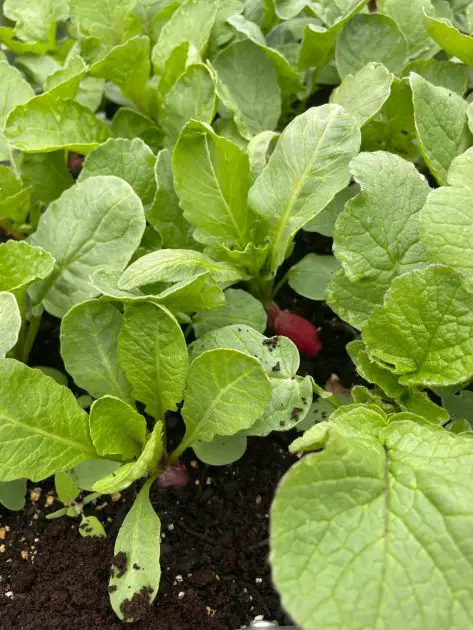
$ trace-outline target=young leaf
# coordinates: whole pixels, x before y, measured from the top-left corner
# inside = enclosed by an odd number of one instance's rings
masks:
[[[434,8],[431,0],[378,0],[378,7],[379,12],[392,18],[401,32],[407,40],[409,56],[412,60],[419,57],[429,57],[439,49],[431,39],[423,23],[424,14],[424,10],[431,12]]]
[[[114,46],[119,43],[125,30],[126,23],[136,3],[136,0],[102,0],[99,5],[92,0],[69,0],[70,11],[72,20],[80,27],[80,31],[83,35],[95,38],[108,47]]]
[[[225,306],[218,310],[213,312],[196,313],[193,319],[193,324],[195,335],[197,338],[208,332],[233,324],[243,324],[251,327],[261,333],[263,333],[267,326],[267,315],[260,301],[244,290],[238,289],[228,289],[225,293]]]
[[[277,125],[281,112],[281,96],[276,73],[271,62],[260,48],[249,40],[243,40],[232,44],[219,53],[213,62],[219,81],[218,88],[219,96],[226,107],[232,111],[238,130],[244,138],[249,139],[262,131],[274,129]]]
[[[0,482],[0,503],[9,510],[14,511],[18,511],[23,509],[25,505],[26,499],[27,479],[18,479],[7,482]]]
[[[59,499],[62,503],[67,504],[73,503],[80,493],[80,489],[74,480],[68,472],[60,471],[54,476],[55,489]]]
[[[59,199],[51,204],[39,221],[38,229],[29,240],[32,244],[41,246],[55,256],[57,262],[53,274],[45,281],[36,285],[30,294],[35,303],[43,302],[47,311],[60,317],[75,304],[97,295],[97,291],[89,284],[89,277],[94,270],[105,265],[119,269],[123,269],[139,245],[145,226],[142,203],[127,183],[115,177],[93,177],[65,191]]]
[[[433,387],[452,385],[463,382],[473,376],[473,285],[463,276],[450,267],[432,265],[422,270],[413,271],[394,279],[382,305],[375,309],[363,329],[363,339],[371,355],[387,364],[399,378],[401,384],[409,386],[420,385]]]
[[[270,225],[272,250],[271,267],[274,273],[286,256],[287,249],[296,232],[323,209],[336,193],[347,185],[349,180],[349,162],[359,150],[360,132],[355,120],[338,105],[325,105],[312,109],[297,117],[285,128],[267,165],[250,190],[248,200],[252,209],[266,219]]]
[[[38,280],[47,278],[53,270],[55,261],[51,254],[40,247],[35,247],[24,241],[17,241],[11,240],[4,243],[0,244],[0,291],[7,291],[18,292]]]
[[[331,93],[330,102],[341,105],[350,113],[355,117],[360,127],[366,123],[378,113],[388,98],[390,94],[393,75],[388,71],[386,67],[378,63],[369,63],[353,75],[348,74],[343,80],[340,86]]]
[[[14,147],[26,153],[41,153],[65,149],[79,153],[86,154],[106,140],[109,134],[108,127],[95,116],[89,109],[70,99],[58,99],[52,94],[47,92],[33,98],[24,105],[17,105],[8,115],[3,133],[7,141]]]
[[[307,254],[304,258],[290,268],[288,274],[288,284],[294,291],[307,298],[314,300],[324,300],[327,286],[331,276],[340,266],[338,260],[332,256],[320,256],[316,254]]]
[[[22,323],[22,316],[15,297],[13,294],[6,291],[0,291],[0,359],[3,359],[6,355],[17,343]]]
[[[97,456],[90,440],[87,415],[78,405],[71,391],[59,385],[53,380],[40,372],[12,359],[2,359],[0,365],[0,481],[10,481],[23,477],[39,481],[59,471],[71,468],[83,461]]]
[[[106,533],[104,528],[102,524],[97,517],[93,516],[88,516],[83,518],[80,524],[78,529],[81,536],[86,538],[89,537],[106,537]]]
[[[185,217],[198,231],[198,235],[194,231],[194,238],[202,242],[225,243],[243,247],[248,243],[253,215],[248,209],[247,198],[249,183],[249,164],[247,155],[233,143],[215,134],[211,127],[203,123],[191,121],[184,128],[173,152],[173,168],[175,188],[183,208]]]
[[[16,106],[24,103],[34,96],[34,91],[17,69],[10,65],[5,61],[0,61],[0,84],[3,86],[0,94],[0,161],[6,160],[10,159],[8,147],[3,135],[3,128],[8,115]]]
[[[421,150],[428,167],[441,185],[445,184],[447,180],[447,172],[454,158],[465,151],[473,142],[473,137],[468,128],[466,111],[467,103],[456,93],[441,87],[434,86],[415,73],[411,73],[410,80],[414,109],[415,124]]]
[[[424,21],[427,32],[445,51],[450,57],[456,57],[469,66],[473,65],[473,38],[463,33],[456,28],[449,19],[433,17],[424,12]]]
[[[391,398],[397,398],[406,392],[406,388],[399,384],[399,380],[389,369],[384,367],[378,362],[374,360],[366,349],[365,344],[360,340],[356,340],[347,344],[346,348],[349,355],[356,367],[358,372],[363,379],[378,386]]]
[[[112,305],[106,302],[94,299],[80,303],[67,312],[62,321],[60,335],[61,353],[66,369],[73,378],[76,384],[90,393],[93,397],[98,398],[108,394],[122,399],[127,402],[131,401],[131,387],[119,363],[118,354],[117,339],[123,324],[122,314]]]
[[[113,473],[116,469],[120,467],[120,463],[116,461],[105,459],[91,459],[83,462],[74,467],[70,472],[73,479],[82,490],[90,491],[91,492],[95,483],[101,479]]]
[[[203,462],[209,465],[216,466],[221,466],[228,465],[237,461],[244,455],[247,447],[247,439],[246,435],[237,434],[230,436],[216,436],[212,441],[208,442],[199,441],[193,444],[193,450],[197,457]]]
[[[145,418],[133,407],[122,400],[113,396],[105,396],[92,403],[89,421],[91,438],[98,455],[105,456],[121,455],[123,459],[128,460],[140,455],[146,439],[147,428]]]
[[[87,67],[81,56],[75,56],[68,59],[65,65],[49,75],[46,79],[44,87],[46,92],[58,99],[75,99],[81,81],[85,76],[87,71]]]
[[[357,15],[345,25],[336,43],[336,64],[339,74],[343,78],[348,74],[354,74],[370,62],[380,62],[391,72],[396,75],[400,73],[407,60],[407,44],[404,37],[393,20],[389,17],[380,13]]]
[[[269,400],[271,391],[270,382],[260,362],[255,358],[235,350],[225,349],[215,349],[203,353],[190,364],[185,394],[185,401],[182,414],[186,427],[186,432],[179,448],[180,453],[186,447],[191,446],[198,440],[210,441],[217,435],[228,436],[249,428],[261,415]]]
[[[144,484],[126,517],[120,529],[115,543],[111,577],[109,584],[110,601],[114,611],[120,619],[128,622],[137,621],[140,615],[132,605],[133,598],[140,597],[139,601],[145,600],[150,605],[156,596],[159,586],[161,572],[160,565],[160,537],[161,525],[149,498],[149,492],[154,479],[150,479]],[[148,609],[143,602],[143,610]]]
[[[252,138],[248,145],[247,149],[250,165],[250,182],[253,183],[261,173],[266,165],[269,157],[280,134],[272,131],[263,131]]]
[[[189,65],[185,72],[178,78],[167,94],[162,104],[160,118],[160,123],[164,132],[164,141],[166,146],[170,147],[174,146],[184,125],[190,120],[197,120],[207,123],[211,123],[215,115],[217,104],[214,77],[208,68],[203,64]]]
[[[156,158],[150,148],[139,137],[133,140],[119,139],[109,139],[89,154],[84,162],[78,181],[82,182],[91,177],[100,176],[115,176],[125,181],[130,185],[141,200],[145,211],[152,205],[156,191],[156,185],[154,179],[154,171]]]
[[[329,431],[322,452],[308,455],[290,469],[279,486],[272,509],[271,532],[273,576],[284,606],[299,625],[310,628],[329,626],[344,630],[379,626],[398,627],[423,624],[427,627],[463,627],[471,617],[468,604],[473,593],[467,586],[457,607],[458,589],[465,584],[465,573],[473,575],[471,550],[463,543],[473,520],[471,509],[473,498],[466,474],[473,463],[473,445],[471,439],[402,420],[390,424],[383,432],[380,440],[360,433],[348,435],[333,426]],[[416,478],[416,485],[406,484],[406,478]],[[440,534],[446,544],[433,544]],[[434,608],[426,605],[433,598],[438,603]],[[405,505],[416,505],[416,510],[406,510]],[[419,580],[420,575],[429,576],[428,580]]]
[[[164,420],[164,413],[169,410],[175,411],[179,402],[183,400],[183,392],[188,366],[188,357],[185,339],[178,322],[166,309],[157,304],[128,304],[125,309],[124,324],[118,339],[120,362],[132,387],[135,398],[145,404],[147,413],[157,419]]]

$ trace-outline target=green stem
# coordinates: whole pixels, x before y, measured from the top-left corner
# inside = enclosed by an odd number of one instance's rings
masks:
[[[166,467],[168,468],[169,467],[176,462],[188,446],[188,444],[184,435],[183,439],[179,445],[173,452],[168,459]]]
[[[325,400],[336,409],[342,405],[340,403],[333,394],[327,391],[321,387],[314,381],[312,381],[313,391],[316,395],[324,399]]]
[[[23,343],[20,360],[27,363],[32,348],[40,327],[42,316],[33,316],[30,321],[27,333]]]
[[[272,296],[273,301],[276,295],[280,290],[287,282],[289,277],[289,270],[281,279],[276,285],[273,291]]]

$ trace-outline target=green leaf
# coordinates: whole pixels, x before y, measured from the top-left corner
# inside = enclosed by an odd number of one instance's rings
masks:
[[[189,369],[182,414],[186,427],[186,432],[179,448],[181,453],[185,447],[192,446],[198,440],[210,441],[217,435],[228,436],[251,427],[261,415],[269,400],[271,392],[270,382],[260,362],[256,359],[236,350],[224,349],[215,349],[203,353],[192,362]]]
[[[94,483],[93,490],[102,494],[111,494],[128,488],[131,484],[157,468],[161,460],[164,453],[163,428],[162,422],[158,422],[155,426],[139,458],[134,462],[127,463],[107,476]]]
[[[78,181],[82,182],[91,177],[100,176],[115,176],[126,181],[133,189],[142,202],[145,212],[152,205],[156,191],[156,185],[154,179],[154,171],[156,158],[150,148],[139,137],[132,140],[111,138],[90,153],[84,162]]]
[[[247,149],[250,165],[250,182],[253,183],[261,173],[267,163],[269,156],[272,152],[275,144],[280,135],[278,132],[268,131],[263,131],[252,138],[248,145]]]
[[[253,217],[247,206],[247,196],[249,185],[249,164],[248,157],[241,149],[231,142],[215,134],[211,127],[203,123],[191,121],[184,128],[173,152],[173,170],[175,187],[187,220],[198,232],[193,235],[199,242],[220,244],[225,243],[243,247],[248,243]]]
[[[357,15],[345,25],[336,43],[336,63],[338,72],[342,78],[349,74],[354,74],[370,62],[380,62],[391,72],[396,75],[400,73],[407,60],[407,42],[392,19],[380,13],[369,14]]]
[[[193,449],[195,454],[200,460],[206,464],[214,466],[223,466],[228,465],[237,461],[243,456],[246,451],[247,445],[247,437],[244,435],[236,434],[231,436],[217,436],[212,441],[208,442],[199,441],[193,444]]]
[[[10,168],[0,165],[0,220],[5,218],[21,224],[26,219],[31,203],[31,190],[27,187],[18,179]]]
[[[152,506],[149,497],[149,492],[154,479],[150,479],[144,484],[126,517],[119,531],[114,548],[114,558],[109,586],[110,599],[112,607],[119,618],[127,622],[136,621],[140,615],[131,604],[133,597],[139,597],[141,602],[144,597],[147,603],[141,610],[145,611],[155,598],[159,587],[161,573],[160,564],[160,539],[161,523]],[[118,562],[123,559],[124,567]]]
[[[118,356],[117,339],[123,324],[122,314],[112,305],[106,302],[94,299],[80,303],[68,311],[62,320],[60,333],[61,353],[66,369],[73,378],[76,384],[90,393],[93,397],[98,398],[107,394],[120,398],[126,401],[131,401],[131,387],[126,378],[124,371],[120,366]]]
[[[378,12],[391,17],[407,41],[409,57],[414,59],[420,56],[430,57],[439,49],[431,39],[423,23],[424,15],[424,9],[430,12],[434,10],[433,3],[429,0],[378,0]]]
[[[473,142],[473,137],[468,128],[466,111],[467,103],[458,94],[442,87],[435,86],[413,72],[410,77],[414,110],[415,125],[423,156],[429,168],[440,184],[444,185],[447,180],[447,172],[454,158],[465,151]]]
[[[354,75],[348,74],[343,80],[340,86],[331,93],[330,102],[341,105],[350,113],[355,117],[361,127],[378,113],[390,95],[391,87],[393,76],[382,64],[374,63],[369,63]]]
[[[64,150],[55,152],[34,154],[24,154],[21,161],[21,172],[22,178],[26,185],[31,187],[31,194],[47,205],[58,198],[62,193],[74,184],[74,179],[68,170]]]
[[[218,4],[213,0],[187,0],[175,11],[170,19],[161,29],[158,40],[152,51],[152,60],[156,73],[162,72],[164,65],[172,51],[184,41],[188,41],[203,55],[216,17]]]
[[[442,404],[446,409],[452,419],[457,420],[466,419],[469,423],[473,423],[473,392],[465,390],[451,395],[442,396]]]
[[[105,87],[105,80],[92,77],[87,77],[82,80],[78,87],[77,93],[75,99],[80,104],[88,108],[93,112],[97,111],[101,104],[103,99]]]
[[[96,482],[112,473],[118,468],[120,467],[120,463],[116,461],[105,459],[90,459],[79,464],[70,471],[71,476],[77,484],[82,490],[91,491],[93,490],[93,486]]]
[[[354,196],[358,191],[358,187],[355,185],[351,185],[339,191],[328,205],[312,220],[304,226],[303,230],[310,232],[316,232],[326,236],[332,236],[335,223],[339,215],[342,211],[346,202]]]
[[[303,259],[289,269],[288,276],[288,285],[295,291],[304,297],[314,300],[324,300],[327,286],[331,276],[340,266],[339,261],[332,256],[320,256],[316,254],[307,254]]]
[[[425,27],[430,37],[438,43],[449,56],[456,57],[468,65],[473,65],[473,38],[459,31],[452,23],[449,19],[433,17],[424,12],[424,19]]]
[[[267,327],[267,316],[263,306],[260,301],[255,298],[249,293],[240,289],[228,289],[225,293],[225,306],[218,310],[213,312],[196,313],[193,319],[193,324],[195,335],[197,338],[208,332],[233,324],[244,324],[253,328],[262,334]]]
[[[56,492],[60,501],[65,504],[69,504],[73,503],[80,493],[80,489],[74,480],[68,472],[61,471],[56,474],[54,480]]]
[[[0,291],[0,359],[3,359],[6,355],[17,343],[22,323],[22,316],[15,297],[13,294],[6,291]]]
[[[438,265],[432,265],[422,270],[413,271],[394,279],[382,305],[375,309],[363,329],[363,339],[371,355],[387,364],[399,378],[401,384],[409,386],[420,385],[433,387],[451,385],[465,381],[473,375],[473,285],[462,275],[451,268]]]
[[[356,340],[348,343],[346,348],[349,355],[356,367],[358,374],[365,380],[380,387],[390,398],[397,398],[405,393],[406,388],[399,384],[399,380],[389,369],[384,367],[372,358],[366,348],[365,344],[360,340]]]
[[[26,42],[47,42],[49,43],[55,39],[56,20],[65,20],[68,16],[67,6],[65,2],[58,2],[54,0],[6,0],[3,4],[3,13],[6,18],[16,23],[15,28],[15,37]]]
[[[79,407],[71,391],[61,386],[42,373],[12,359],[2,359],[0,365],[0,481],[10,481],[23,477],[39,481],[59,471],[68,469],[87,459],[96,456],[89,434],[87,414]]]
[[[177,140],[181,131],[187,122],[192,119],[201,121],[205,123],[212,123],[216,110],[217,102],[213,75],[204,64],[195,64],[188,67],[184,74],[180,76],[167,94],[162,104],[160,120],[165,136],[165,144],[169,147],[173,147]]]
[[[272,246],[271,267],[274,273],[286,257],[287,250],[293,237],[301,227],[316,216],[349,181],[349,162],[359,150],[360,132],[354,118],[337,105],[324,105],[317,108],[312,108],[297,117],[285,128],[267,165],[250,190],[248,200],[252,209],[268,221]]]
[[[281,96],[276,73],[271,62],[259,46],[249,40],[242,40],[232,44],[222,51],[213,62],[219,81],[218,88],[220,100],[232,111],[238,129],[243,137],[249,139],[263,131],[276,128],[281,112]]]
[[[276,13],[281,19],[286,20],[295,17],[306,7],[316,14],[321,21],[330,26],[336,23],[342,18],[353,11],[354,7],[360,5],[359,9],[367,2],[361,2],[358,0],[342,0],[335,3],[330,0],[275,0]]]
[[[118,285],[120,289],[130,290],[140,286],[147,285],[157,282],[174,283],[194,279],[204,271],[209,271],[217,283],[233,283],[246,278],[240,270],[230,263],[214,261],[207,255],[197,251],[181,249],[163,249],[143,256],[126,269],[119,281]]]
[[[24,241],[18,241],[10,240],[0,245],[0,291],[7,291],[18,292],[27,287],[36,281],[47,278],[53,270],[55,261],[51,254],[40,247],[35,247]]]
[[[70,57],[64,66],[49,75],[46,79],[44,87],[47,92],[57,98],[68,98],[75,99],[80,82],[86,76],[87,67],[81,57],[77,56],[75,57]]]
[[[469,189],[473,189],[473,148],[470,148],[462,154],[458,156],[453,160],[447,175],[448,185],[462,187]]]
[[[155,152],[161,148],[162,142],[162,133],[158,126],[148,117],[134,110],[124,107],[119,108],[112,121],[111,132],[114,137],[132,140],[136,138],[140,138]]]
[[[2,87],[0,94],[0,160],[8,160],[9,156],[8,147],[4,138],[2,130],[9,113],[18,105],[23,104],[34,96],[34,91],[17,69],[11,66],[5,61],[0,61],[0,83]]]
[[[127,304],[125,311],[124,324],[118,339],[120,362],[132,387],[135,398],[146,405],[147,413],[157,419],[164,420],[165,411],[175,411],[179,402],[183,400],[183,392],[188,366],[188,357],[185,339],[177,320],[164,308],[154,304]]]
[[[0,503],[9,510],[14,511],[18,511],[24,508],[26,501],[27,479],[18,479],[7,482],[0,482]]]
[[[344,271],[341,269],[332,275],[326,290],[326,302],[342,319],[352,326],[358,329],[362,329],[373,309],[382,302],[385,291],[387,287],[372,281],[372,278],[363,278],[355,282],[350,281]]]
[[[85,538],[90,537],[106,537],[106,533],[104,528],[102,524],[97,517],[93,516],[88,516],[83,518],[79,526],[78,530],[81,536]]]
[[[357,628],[418,626],[442,628],[468,626],[471,618],[469,604],[472,594],[470,587],[464,589],[465,575],[471,574],[471,551],[465,543],[472,520],[471,505],[473,499],[467,473],[473,464],[471,439],[406,421],[393,422],[384,430],[381,440],[360,433],[348,436],[332,425],[322,452],[307,455],[290,469],[280,484],[272,507],[271,530],[271,560],[275,584],[282,597],[282,603],[295,622],[306,628],[329,627],[345,630]],[[433,543],[440,537],[445,543],[440,546]],[[434,607],[427,605],[434,598],[437,603]],[[416,479],[416,484],[407,483],[406,479]]]
[[[32,98],[25,105],[17,105],[10,113],[5,123],[4,136],[12,146],[26,153],[40,153],[66,149],[80,153],[86,154],[106,140],[109,134],[107,125],[100,121],[89,109],[70,99],[58,99],[49,93]]]
[[[463,96],[467,88],[468,78],[468,67],[459,63],[447,61],[439,61],[435,59],[424,60],[420,59],[410,63],[404,68],[403,73],[404,77],[409,77],[410,73],[413,72],[419,75],[429,82],[436,86],[443,87],[460,95]]]
[[[95,38],[108,48],[121,42],[124,33],[127,20],[136,3],[136,0],[103,0],[98,4],[92,0],[69,0],[70,11],[72,19],[79,27],[82,36],[87,36]]]
[[[40,219],[37,231],[29,239],[31,243],[42,247],[53,254],[57,261],[53,274],[45,281],[35,286],[31,293],[34,303],[42,302],[50,314],[60,317],[73,305],[97,295],[97,291],[89,284],[89,278],[93,271],[105,265],[119,270],[124,268],[139,245],[145,226],[144,212],[141,202],[129,185],[116,177],[93,177],[66,190],[59,199],[52,203]]]
[[[147,428],[145,418],[133,407],[119,398],[107,395],[100,398],[93,403],[90,410],[90,432],[92,441],[97,452],[100,456],[115,455],[120,455],[126,460],[139,456],[146,439]]]
[[[415,389],[409,389],[396,401],[402,409],[412,413],[420,415],[424,421],[437,425],[444,425],[449,418],[448,412],[431,400],[426,392],[421,392]]]
[[[173,248],[177,249],[184,248],[194,249],[197,244],[192,237],[192,230],[190,225],[185,219],[175,191],[171,163],[171,154],[168,149],[163,149],[158,154],[155,166],[156,194],[151,207],[148,212],[147,217],[148,222],[162,235],[164,248]]]

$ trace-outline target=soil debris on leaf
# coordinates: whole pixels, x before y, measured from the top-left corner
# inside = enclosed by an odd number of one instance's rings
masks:
[[[299,415],[303,410],[303,409],[298,407],[294,407],[292,410],[291,415],[291,419],[293,420],[297,420],[299,416]]]
[[[112,566],[117,569],[116,578],[120,578],[126,573],[128,561],[127,560],[127,556],[125,552],[120,552],[115,555],[112,562]]]
[[[124,600],[121,605],[120,609],[123,615],[123,619],[126,621],[131,621],[145,616],[149,610],[152,602],[150,601],[153,590],[150,586],[144,586],[129,599]]]
[[[270,351],[271,352],[278,347],[279,343],[279,338],[278,336],[274,336],[263,341],[263,345],[267,347]]]
[[[272,372],[280,372],[281,368],[279,360],[272,368]]]

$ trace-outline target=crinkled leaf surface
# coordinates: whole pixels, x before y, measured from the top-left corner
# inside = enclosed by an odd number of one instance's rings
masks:
[[[102,456],[113,455],[121,455],[125,459],[130,459],[139,455],[145,442],[147,429],[145,418],[137,412],[135,408],[122,400],[113,396],[104,396],[93,403],[90,410],[90,427],[91,439],[98,454]]]
[[[60,337],[61,345],[61,353],[66,369],[73,378],[76,384],[90,393],[93,397],[98,398],[108,394],[131,402],[131,387],[119,362],[117,340],[123,325],[123,318],[118,309],[108,302],[94,299],[80,303],[68,311],[62,320]]]
[[[398,377],[390,370],[382,365],[371,357],[366,349],[365,344],[360,340],[355,340],[347,344],[346,348],[349,355],[356,367],[358,372],[362,378],[369,382],[378,385],[390,398],[397,398],[407,391],[404,386],[400,385]]]
[[[10,350],[16,345],[21,327],[22,321],[21,314],[15,296],[7,291],[0,291],[0,359],[3,359]]]
[[[329,429],[323,450],[319,453],[309,454],[291,468],[280,484],[272,507],[271,528],[273,579],[282,596],[282,603],[297,623],[306,628],[326,627],[339,630],[410,626],[444,628],[462,628],[470,625],[472,618],[470,602],[473,594],[466,577],[472,573],[472,551],[467,542],[472,520],[473,495],[468,480],[473,460],[473,444],[470,439],[405,421],[396,421],[383,431],[381,440],[361,433],[348,435],[333,425]],[[425,605],[435,599],[435,606]],[[439,535],[443,542],[438,546]]]
[[[118,567],[113,566],[109,586],[110,599],[112,607],[119,618],[128,621],[137,621],[139,614],[135,612],[125,618],[123,604],[130,601],[133,596],[146,594],[150,605],[156,596],[159,586],[161,573],[160,562],[160,539],[161,523],[149,499],[149,492],[154,479],[150,479],[144,484],[126,517],[120,529],[115,543],[114,552],[115,559],[119,554],[124,554],[126,561],[126,567],[122,575]]]
[[[146,405],[147,413],[157,419],[164,420],[165,411],[176,411],[178,403],[182,401],[184,387],[188,366],[188,357],[185,339],[178,322],[166,309],[157,304],[128,304],[125,309],[124,324],[118,339],[120,362],[128,379],[132,386],[135,398]]]
[[[26,219],[31,203],[31,189],[23,184],[16,176],[10,168],[0,165],[0,219],[8,219],[16,222],[21,223]],[[8,155],[4,155],[5,159],[10,159]]]
[[[136,4],[136,0],[101,0],[100,5],[92,0],[69,0],[70,11],[73,21],[78,24],[82,33],[100,40],[105,46],[109,47],[120,43],[128,17]]]
[[[340,266],[339,260],[332,256],[323,256],[315,254],[308,254],[289,269],[288,276],[288,284],[294,291],[307,298],[314,300],[324,300],[327,286],[331,276]]]
[[[2,87],[0,94],[0,129],[3,129],[5,121],[10,111],[18,105],[23,104],[34,96],[34,91],[17,69],[10,65],[5,61],[0,61],[0,83]],[[9,159],[8,147],[4,139],[2,130],[0,133],[0,159],[5,160]]]
[[[18,291],[25,288],[37,280],[41,280],[47,278],[53,270],[55,261],[52,255],[40,247],[33,246],[24,241],[18,241],[10,240],[0,245],[0,291]]]
[[[369,278],[363,278],[355,282],[350,281],[342,268],[332,275],[326,290],[326,301],[330,306],[341,318],[354,327],[358,329],[362,328],[375,306],[381,303],[386,289],[385,286],[374,282]]]
[[[56,267],[50,277],[45,281],[36,285],[31,293],[34,303],[42,302],[49,312],[60,317],[73,305],[98,294],[88,281],[94,269],[105,266],[123,269],[139,245],[145,226],[144,212],[141,202],[130,186],[124,181],[112,176],[90,178],[66,191],[58,200],[52,203],[40,219],[37,231],[29,239],[32,244],[41,246],[56,257]]]
[[[466,277],[449,267],[432,265],[422,270],[413,271],[394,279],[382,305],[375,309],[363,329],[363,339],[371,355],[391,366],[394,373],[400,376],[399,382],[405,385],[444,386],[457,384],[467,380],[473,376],[473,285]]]
[[[285,128],[267,165],[250,190],[248,199],[251,208],[269,222],[272,248],[271,265],[274,272],[285,258],[288,245],[295,234],[305,223],[314,218],[349,181],[349,162],[359,150],[360,132],[354,118],[338,105],[324,105],[317,108],[312,108],[297,117]]]
[[[14,359],[2,359],[0,365],[0,480],[9,481],[23,477],[39,481],[61,470],[69,469],[83,461],[97,456],[89,435],[88,416],[79,406],[72,392],[37,370],[32,369]]]

